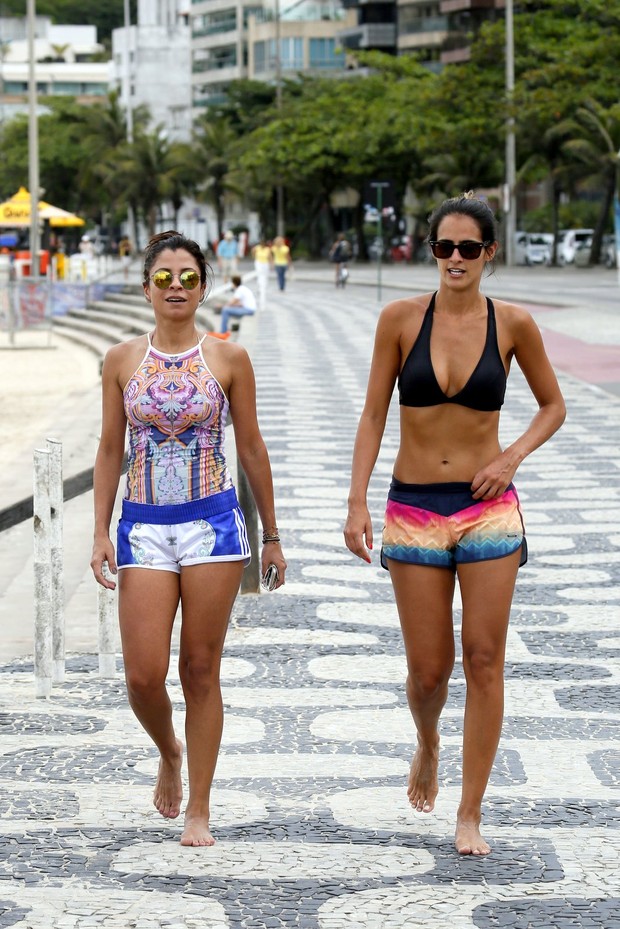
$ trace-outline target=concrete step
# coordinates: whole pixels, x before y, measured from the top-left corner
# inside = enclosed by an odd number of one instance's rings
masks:
[[[95,301],[85,310],[72,310],[64,316],[54,317],[54,328],[67,338],[95,353],[101,361],[110,346],[140,335],[153,327],[153,314],[148,308],[138,307],[122,307],[103,301]],[[215,314],[201,307],[196,316],[198,326],[208,331],[215,331],[217,327]]]
[[[105,314],[112,324],[114,319],[118,320],[117,325],[121,326],[125,325],[135,328],[137,324],[136,334],[144,333],[153,327],[154,322],[153,311],[143,302],[137,306],[106,299],[102,301],[93,301],[88,304],[88,310],[98,314]],[[216,313],[206,305],[198,309],[196,319],[198,326],[212,332],[216,327]]]
[[[97,318],[108,321],[110,325],[136,328],[136,335],[143,332],[153,325],[153,312],[147,307],[135,307],[112,303],[106,300],[89,302],[87,310],[78,312],[89,316],[93,319]],[[73,310],[69,315],[75,315]]]
[[[55,319],[55,324],[65,336],[68,331],[86,333],[100,337],[111,345],[132,337],[142,330],[136,329],[129,319],[122,318],[117,322],[109,323],[95,315],[88,315],[88,311],[74,310],[64,316]]]
[[[66,339],[87,349],[94,353],[101,363],[105,355],[110,346],[124,340],[119,337],[118,331],[105,335],[92,331],[88,331],[72,327],[69,317],[59,317],[54,319],[54,330],[58,332]]]
[[[133,291],[125,290],[121,292],[109,292],[106,296],[106,302],[113,304],[119,304],[122,306],[126,306],[145,307],[145,298],[142,290],[138,291]]]

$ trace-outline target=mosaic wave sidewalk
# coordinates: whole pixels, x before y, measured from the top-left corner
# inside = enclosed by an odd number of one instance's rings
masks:
[[[529,536],[530,563],[520,572],[508,642],[506,716],[503,736],[489,787],[483,831],[494,847],[486,859],[458,858],[451,840],[458,796],[464,680],[457,662],[442,727],[441,791],[434,815],[413,814],[405,794],[413,731],[404,696],[405,667],[398,623],[386,572],[354,562],[343,547],[342,532],[352,440],[364,393],[376,311],[373,295],[314,287],[315,301],[294,285],[284,297],[276,296],[261,321],[256,356],[260,417],[274,467],[280,526],[286,542],[290,581],[280,593],[238,598],[222,666],[227,725],[214,788],[213,826],[218,842],[213,849],[184,849],[178,843],[180,824],[163,822],[149,804],[157,759],[126,705],[122,675],[112,680],[98,678],[96,655],[74,655],[68,660],[66,683],[55,687],[51,701],[34,700],[31,662],[25,659],[1,666],[0,761],[0,926],[24,929],[199,929],[449,929],[620,928],[619,810],[620,746],[620,533],[620,401],[568,377],[561,378],[569,409],[568,423],[556,438],[522,465],[517,479]],[[391,415],[370,498],[378,534],[397,438],[397,416]],[[510,380],[504,423],[506,439],[521,429],[534,410],[525,385],[517,371]],[[182,726],[181,692],[173,662],[170,675],[172,697]]]

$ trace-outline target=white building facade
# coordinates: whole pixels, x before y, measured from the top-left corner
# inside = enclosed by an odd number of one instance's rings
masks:
[[[187,8],[188,0],[138,0],[138,23],[130,26],[128,30],[122,27],[112,32],[112,63],[111,86],[119,90],[122,106],[134,109],[140,105],[148,105],[152,118],[152,128],[161,125],[170,141],[189,141],[191,134],[191,33]]]
[[[107,95],[109,87],[109,62],[94,60],[105,50],[97,41],[95,26],[54,25],[48,17],[37,17],[35,21],[35,75],[40,105],[44,106],[44,97],[68,95],[76,97],[79,102],[88,103]],[[26,18],[0,17],[0,120],[28,111],[29,55]]]

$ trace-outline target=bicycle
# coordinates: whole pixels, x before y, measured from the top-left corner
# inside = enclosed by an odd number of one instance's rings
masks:
[[[348,279],[349,275],[348,268],[346,262],[341,262],[338,266],[337,272],[336,283],[336,287],[340,287],[344,288]]]

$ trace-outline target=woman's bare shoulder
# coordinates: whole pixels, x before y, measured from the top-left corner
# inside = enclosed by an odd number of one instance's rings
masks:
[[[142,335],[113,345],[106,352],[103,363],[103,370],[104,376],[111,375],[124,384],[135,370],[145,353],[148,343],[146,335]]]
[[[537,328],[534,320],[530,312],[523,306],[511,302],[498,299],[493,299],[497,319],[513,331],[524,330],[532,327]]]
[[[240,343],[226,339],[221,339],[214,335],[207,333],[207,337],[202,343],[204,356],[207,361],[209,356],[213,359],[217,359],[225,363],[232,363],[249,357],[246,349]]]
[[[409,319],[414,315],[423,315],[426,311],[432,297],[432,293],[425,293],[396,299],[386,304],[382,311],[381,316],[387,320],[396,322],[405,319]]]
[[[121,364],[125,361],[131,358],[137,353],[145,351],[148,343],[146,335],[143,335],[115,344],[108,349],[105,355],[105,361],[115,364]]]

